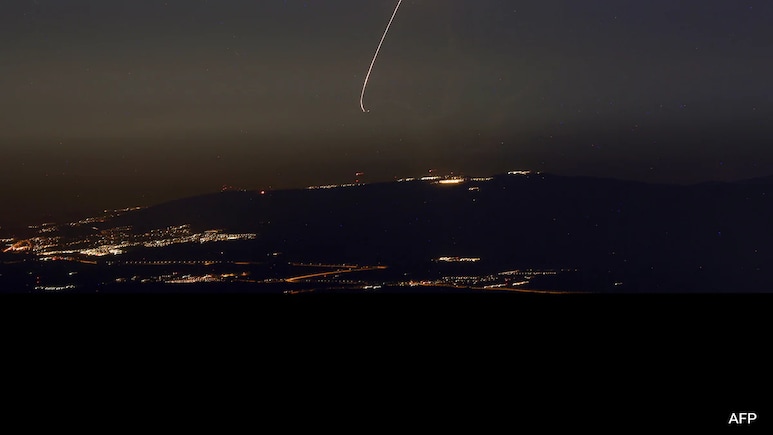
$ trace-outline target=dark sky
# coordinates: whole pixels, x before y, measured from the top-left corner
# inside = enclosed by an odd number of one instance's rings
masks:
[[[355,171],[365,171],[369,182],[422,174],[431,168],[476,176],[524,168],[561,174],[602,176],[677,183],[735,179],[773,174],[773,24],[773,3],[769,0],[548,0],[537,1],[471,0],[404,0],[375,66],[365,98],[369,113],[360,112],[360,86],[396,0],[167,0],[4,0],[0,5],[0,180],[0,225],[74,212],[152,204],[175,198],[218,190],[224,183],[240,188],[282,188],[353,180]]]

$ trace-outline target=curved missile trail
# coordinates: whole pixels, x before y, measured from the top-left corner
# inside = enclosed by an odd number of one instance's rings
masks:
[[[363,103],[364,96],[368,82],[370,76],[380,50],[386,36],[401,4],[402,0],[399,0],[389,21],[378,45],[364,81],[361,94],[360,101],[360,105],[363,112],[369,112],[369,110],[366,110]]]

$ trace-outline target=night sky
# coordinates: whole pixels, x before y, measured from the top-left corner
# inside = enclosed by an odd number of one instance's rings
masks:
[[[180,197],[215,191],[226,185],[247,189],[302,187],[306,185],[353,181],[355,172],[364,170],[366,181],[385,181],[435,170],[481,176],[517,169],[677,183],[739,179],[773,174],[773,3],[769,0],[550,0],[538,1],[404,0],[373,70],[364,100],[370,112],[361,112],[358,101],[366,71],[396,0],[167,0],[4,0],[0,5],[0,226],[110,208],[153,204]]]

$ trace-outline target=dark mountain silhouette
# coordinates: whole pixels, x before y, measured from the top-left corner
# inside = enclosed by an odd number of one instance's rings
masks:
[[[132,225],[139,230],[189,222],[198,229],[216,228],[259,233],[253,247],[256,252],[284,252],[288,257],[309,260],[371,263],[376,262],[411,269],[443,255],[480,256],[491,269],[505,270],[519,267],[576,268],[590,274],[610,274],[627,283],[626,288],[641,291],[773,291],[773,275],[769,266],[773,258],[773,232],[768,228],[773,214],[772,190],[769,182],[716,183],[690,186],[655,184],[607,179],[534,174],[526,176],[499,175],[488,181],[469,181],[456,185],[440,185],[422,181],[381,183],[343,188],[260,192],[226,192],[184,199],[121,215],[109,225]]]
[[[756,292],[773,290],[773,231],[769,230],[773,211],[773,186],[764,180],[683,186],[594,178],[535,174],[527,175],[499,175],[490,180],[447,185],[423,181],[381,183],[328,189],[269,191],[265,192],[231,191],[177,200],[124,214],[96,225],[101,229],[131,225],[136,232],[188,223],[195,231],[211,229],[258,234],[254,240],[242,241],[227,249],[175,246],[154,251],[156,256],[177,255],[186,250],[208,249],[203,256],[213,253],[244,259],[265,258],[268,253],[281,252],[284,260],[388,265],[392,274],[417,276],[436,272],[445,266],[432,265],[432,260],[442,256],[480,257],[480,263],[459,270],[489,273],[520,268],[569,268],[578,271],[573,287],[587,291],[638,292]]]
[[[735,183],[742,184],[762,184],[773,185],[773,176],[768,176],[764,177],[759,177],[748,179],[741,180]]]

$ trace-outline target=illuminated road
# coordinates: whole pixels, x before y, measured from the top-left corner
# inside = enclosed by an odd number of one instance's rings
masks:
[[[358,265],[342,264],[333,264],[311,263],[305,263],[291,262],[288,264],[292,266],[302,267],[306,267],[329,268],[346,268],[344,269],[358,268]]]
[[[388,266],[370,266],[356,267],[345,269],[339,269],[332,271],[315,273],[288,278],[285,279],[285,282],[292,283],[307,279],[335,275],[343,273],[357,272],[362,271],[379,270],[386,269]]]
[[[31,241],[27,240],[21,240],[2,251],[5,252],[28,251],[33,250],[33,245]]]

